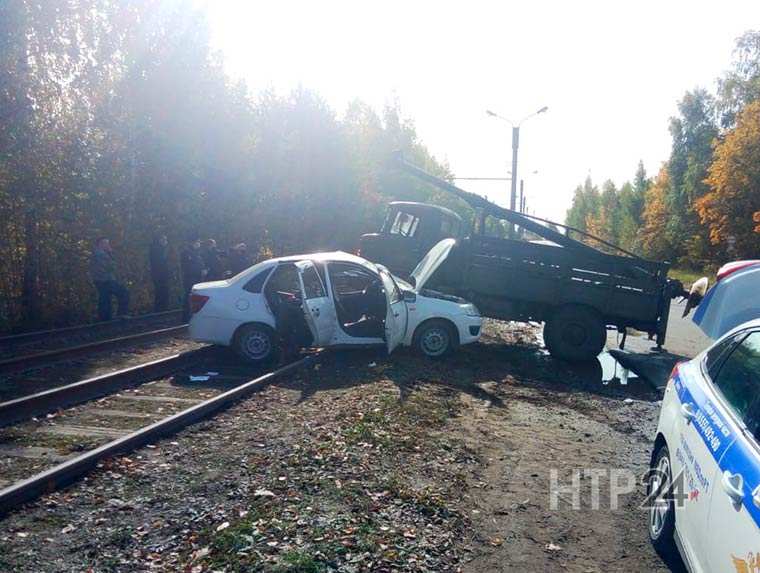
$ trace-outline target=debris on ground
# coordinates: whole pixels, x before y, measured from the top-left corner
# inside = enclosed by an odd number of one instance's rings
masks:
[[[210,420],[123,457],[105,461],[85,479],[7,516],[0,524],[0,570],[27,571],[275,571],[279,572],[458,571],[468,572],[561,570],[664,570],[646,540],[646,514],[637,510],[642,490],[628,495],[619,509],[549,508],[549,469],[556,469],[564,478],[580,467],[615,467],[644,471],[658,407],[656,394],[638,394],[631,404],[623,404],[621,387],[603,386],[594,369],[577,371],[551,359],[537,342],[540,333],[531,325],[487,321],[482,344],[461,350],[446,361],[430,361],[406,351],[389,358],[366,350],[325,355],[320,365],[278,382]]]

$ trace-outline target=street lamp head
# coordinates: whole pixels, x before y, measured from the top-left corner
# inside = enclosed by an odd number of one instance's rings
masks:
[[[497,114],[494,112],[490,110],[486,110],[487,115],[494,117],[497,117]]]
[[[548,110],[548,106],[544,106],[535,113],[540,114],[546,112]]]

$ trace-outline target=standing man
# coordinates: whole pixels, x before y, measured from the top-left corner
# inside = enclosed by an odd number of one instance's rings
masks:
[[[154,286],[154,312],[162,312],[168,310],[169,296],[169,283],[170,275],[168,261],[168,240],[166,235],[162,234],[155,237],[150,247],[150,267],[151,275]]]
[[[215,240],[210,238],[205,241],[205,247],[202,253],[204,263],[207,274],[206,275],[205,280],[210,281],[220,280],[224,278],[225,271],[221,253],[218,248]]]
[[[92,280],[98,292],[98,320],[103,321],[109,321],[112,317],[112,297],[116,297],[118,304],[117,316],[124,317],[128,314],[129,294],[126,288],[116,280],[115,263],[109,239],[101,236],[96,242],[90,261],[90,271]]]
[[[241,242],[231,248],[228,257],[229,269],[232,276],[234,276],[251,266],[251,261],[247,251],[247,244]]]
[[[185,321],[189,320],[191,315],[189,301],[190,295],[193,285],[203,281],[204,263],[201,254],[201,244],[199,238],[195,237],[185,246],[181,254],[181,262],[182,281],[184,293],[183,300],[183,316]]]

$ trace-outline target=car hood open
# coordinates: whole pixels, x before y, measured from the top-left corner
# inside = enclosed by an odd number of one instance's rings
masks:
[[[452,238],[447,238],[442,240],[432,247],[419,263],[409,276],[416,292],[420,292],[435,272],[446,259],[457,241]]]

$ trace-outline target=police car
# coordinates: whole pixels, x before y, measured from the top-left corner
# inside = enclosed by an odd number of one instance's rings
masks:
[[[696,572],[760,572],[760,391],[760,320],[752,320],[730,331],[697,357],[674,368],[663,399],[648,484],[649,502],[648,526],[651,542],[665,559],[673,558],[677,550],[690,570]]]

